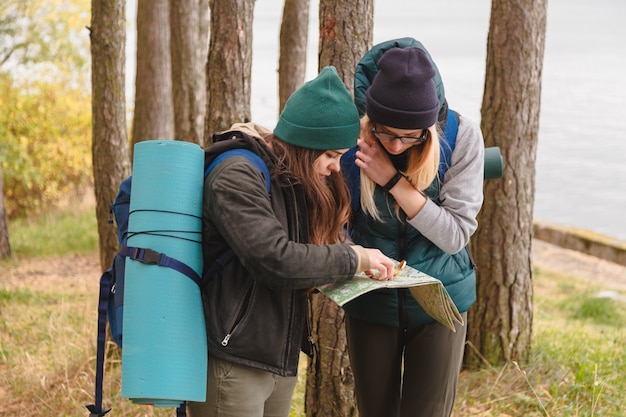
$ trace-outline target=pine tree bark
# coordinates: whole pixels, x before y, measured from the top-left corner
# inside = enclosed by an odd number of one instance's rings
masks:
[[[135,103],[132,132],[132,141],[133,145],[144,140],[158,140],[174,139],[174,126],[170,45],[169,7],[167,0],[137,0],[137,50],[135,88]]]
[[[120,183],[130,173],[129,152],[126,124],[125,89],[125,42],[126,38],[125,19],[125,0],[92,0],[92,8],[90,34],[92,66],[92,150],[94,185],[96,201],[96,211],[100,249],[100,261],[102,270],[109,267],[118,248],[117,231],[108,222],[110,204],[114,199]]]
[[[252,42],[252,35],[254,0],[210,0],[210,38],[208,59],[206,68],[207,94],[207,107],[205,119],[205,144],[211,144],[211,135],[216,132],[225,130],[237,122],[249,122],[251,118],[250,104],[251,90]]]
[[[306,71],[309,18],[309,0],[285,0],[282,19],[280,35],[279,80],[279,114],[283,110],[285,103],[292,93],[304,83]]]
[[[350,367],[345,332],[344,311],[328,298],[319,293],[313,299],[312,313],[311,317],[313,336],[318,346],[317,356],[308,362],[305,402],[306,417],[329,416],[345,417],[358,415],[354,394],[354,378]],[[349,90],[353,91],[354,70],[358,62],[372,45],[373,31],[373,1],[343,0],[320,0],[320,48],[319,69],[333,64]]]
[[[172,85],[174,118],[174,137],[178,140],[193,142],[203,146],[203,129],[206,100],[204,64],[208,51],[208,0],[170,0],[171,56]]]
[[[2,168],[0,165],[0,260],[5,259],[11,257],[11,252],[7,217],[4,203],[3,184],[3,179]]]
[[[485,182],[485,201],[478,219],[480,227],[472,239],[472,246],[478,266],[477,302],[469,311],[468,347],[464,364],[477,367],[485,358],[493,366],[509,360],[526,361],[530,355],[533,317],[532,303],[533,297],[531,256],[532,226],[535,185],[535,169],[539,124],[541,84],[545,38],[547,1],[543,0],[493,0],[491,18],[488,40],[485,89],[481,113],[482,117],[481,127],[487,146],[499,146],[503,154],[505,166],[503,178]]]
[[[373,0],[360,1],[356,0],[320,0],[319,21],[320,28],[319,69],[327,65],[334,65],[350,92],[353,92],[353,83],[356,64],[372,45],[373,33],[373,15],[374,11]]]

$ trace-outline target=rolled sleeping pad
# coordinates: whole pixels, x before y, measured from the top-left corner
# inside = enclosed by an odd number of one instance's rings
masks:
[[[503,174],[504,162],[501,152],[499,147],[489,147],[485,148],[484,155],[484,179],[494,179],[501,178]]]
[[[207,351],[205,322],[199,287],[192,279],[170,267],[145,263],[128,257],[125,271],[122,367],[122,396],[138,404],[152,404],[158,407],[177,407],[184,401],[204,401],[206,393]],[[202,274],[202,243],[201,239],[204,151],[194,143],[169,140],[151,140],[138,143],[134,148],[133,181],[130,205],[128,246],[152,249],[184,263],[199,275]]]

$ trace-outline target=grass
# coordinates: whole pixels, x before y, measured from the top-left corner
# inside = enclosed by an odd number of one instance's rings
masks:
[[[497,368],[489,368],[474,372],[463,371],[460,381],[455,416],[550,416],[554,417],[579,416],[622,416],[626,407],[626,399],[623,394],[626,387],[626,333],[626,306],[610,299],[595,297],[599,289],[589,282],[575,277],[535,269],[534,320],[532,357],[528,364],[509,363]]]
[[[84,405],[93,402],[98,266],[94,266],[89,274],[77,274],[52,280],[43,273],[32,275],[25,281],[17,272],[21,263],[44,256],[51,262],[63,255],[76,263],[74,256],[88,256],[97,264],[95,222],[92,209],[72,215],[56,213],[31,221],[14,222],[10,226],[12,249],[16,260],[0,263],[0,416],[72,416],[89,415]],[[622,416],[626,406],[626,311],[625,304],[595,296],[599,290],[608,290],[576,277],[535,269],[533,351],[529,363],[507,363],[502,366],[463,372],[460,379],[454,416]],[[108,345],[104,392],[105,404],[113,407],[112,416],[171,416],[175,412],[170,408],[163,409],[134,405],[120,397],[121,354],[112,342]],[[295,394],[292,416],[303,416],[303,385],[300,381]],[[302,376],[305,369],[304,359],[301,363]]]
[[[59,256],[71,254],[83,254],[92,253],[97,250],[98,240],[96,229],[95,209],[89,209],[76,212],[67,211],[46,213],[31,219],[20,219],[10,223],[9,229],[12,253],[17,257],[52,256]]]

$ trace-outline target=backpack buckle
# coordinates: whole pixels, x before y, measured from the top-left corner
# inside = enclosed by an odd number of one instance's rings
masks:
[[[145,264],[149,264],[156,265],[160,264],[161,260],[161,253],[148,248],[135,248],[130,255],[130,259],[137,260]]]

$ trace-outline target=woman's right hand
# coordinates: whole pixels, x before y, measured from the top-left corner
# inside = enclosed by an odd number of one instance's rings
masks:
[[[369,143],[363,139],[359,139],[357,143],[359,149],[356,153],[355,164],[371,179],[380,186],[384,185],[398,172],[385,152],[380,144],[376,142]]]
[[[369,248],[364,248],[369,260],[369,270],[365,273],[374,279],[381,280],[390,280],[393,278],[395,261],[382,253],[379,249]],[[371,273],[373,269],[378,270],[378,274]]]

